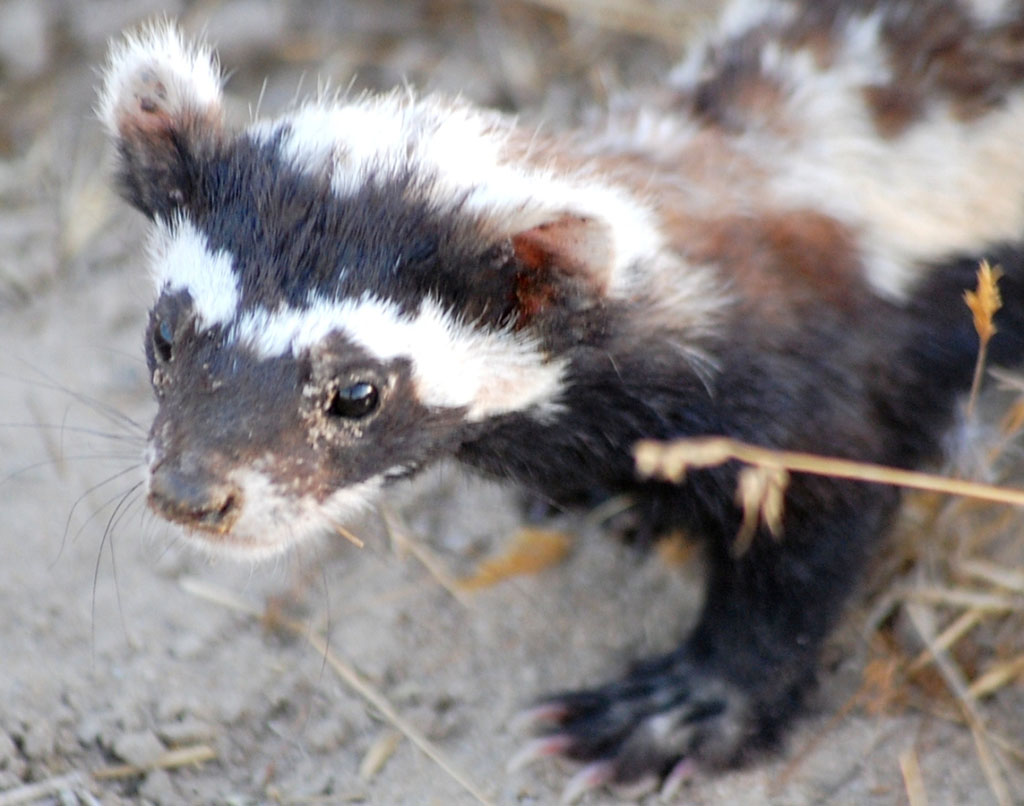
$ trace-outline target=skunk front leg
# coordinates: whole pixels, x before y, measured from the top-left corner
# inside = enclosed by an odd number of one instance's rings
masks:
[[[586,787],[608,784],[631,785],[671,778],[690,768],[718,768],[736,765],[754,752],[776,743],[797,711],[814,678],[820,648],[855,580],[869,548],[896,502],[896,492],[878,486],[795,475],[787,492],[783,534],[776,538],[762,529],[747,550],[737,555],[735,537],[740,515],[734,510],[721,518],[706,542],[709,569],[705,604],[695,629],[675,652],[636,664],[623,678],[597,688],[559,694],[544,700],[534,712],[545,739],[534,745],[539,753],[555,752],[585,764]],[[698,481],[679,494],[701,495]]]

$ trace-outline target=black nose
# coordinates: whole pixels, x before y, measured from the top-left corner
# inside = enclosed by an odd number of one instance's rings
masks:
[[[162,464],[151,470],[148,503],[153,510],[163,517],[191,528],[220,533],[228,531],[241,511],[242,493],[235,485],[217,482],[196,473],[187,473],[166,464]]]

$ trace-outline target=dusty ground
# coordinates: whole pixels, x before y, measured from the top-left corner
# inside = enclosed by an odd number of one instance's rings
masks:
[[[178,3],[8,0],[0,3],[0,699],[0,803],[250,804],[267,803],[471,804],[479,801],[335,675],[320,651],[264,621],[198,595],[201,585],[329,632],[332,651],[345,658],[495,804],[555,803],[566,773],[545,763],[509,775],[504,763],[524,740],[509,721],[531,695],[616,674],[627,658],[667,648],[680,636],[699,603],[698,573],[630,552],[581,520],[564,523],[580,535],[565,563],[459,600],[447,592],[417,557],[397,549],[377,516],[354,528],[368,543],[361,551],[339,538],[267,568],[209,562],[183,546],[176,533],[148,516],[138,496],[140,439],[152,410],[139,339],[151,288],[140,265],[140,221],[107,190],[105,145],[89,112],[105,38],[149,13],[183,14],[190,30],[206,29],[233,73],[228,89],[242,117],[268,76],[261,108],[273,113],[322,76],[358,86],[389,86],[403,78],[557,122],[618,83],[652,79],[680,53],[673,27],[620,19],[655,36],[630,36],[526,5],[459,2],[318,2],[294,7],[257,1]],[[931,804],[992,803],[969,731],[917,709],[832,716],[860,687],[865,657],[863,604],[828,650],[829,671],[785,755],[737,773],[692,781],[679,799],[688,803],[906,803],[898,758],[915,751]],[[454,573],[462,573],[515,532],[519,510],[511,493],[444,469],[396,493],[390,504],[412,535]],[[183,746],[206,760],[133,775],[115,768],[123,763],[148,764]],[[1007,688],[997,710],[1011,732],[1024,724],[1021,692]],[[594,794],[587,803],[616,803],[610,794]],[[1011,796],[1024,804],[1019,777]]]

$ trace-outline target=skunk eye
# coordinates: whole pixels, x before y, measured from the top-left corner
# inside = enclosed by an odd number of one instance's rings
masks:
[[[162,362],[166,363],[171,360],[173,352],[173,331],[169,322],[165,320],[161,320],[155,329],[153,335],[153,347],[156,354]]]
[[[364,417],[376,409],[379,401],[378,389],[372,384],[365,382],[358,382],[348,386],[334,391],[326,407],[327,414],[334,417],[353,419]]]

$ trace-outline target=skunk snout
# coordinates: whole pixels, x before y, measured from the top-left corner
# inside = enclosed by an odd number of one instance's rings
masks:
[[[242,510],[242,490],[234,484],[219,482],[200,472],[186,472],[167,463],[162,463],[151,471],[148,498],[149,506],[162,517],[193,529],[216,533],[228,532]]]

